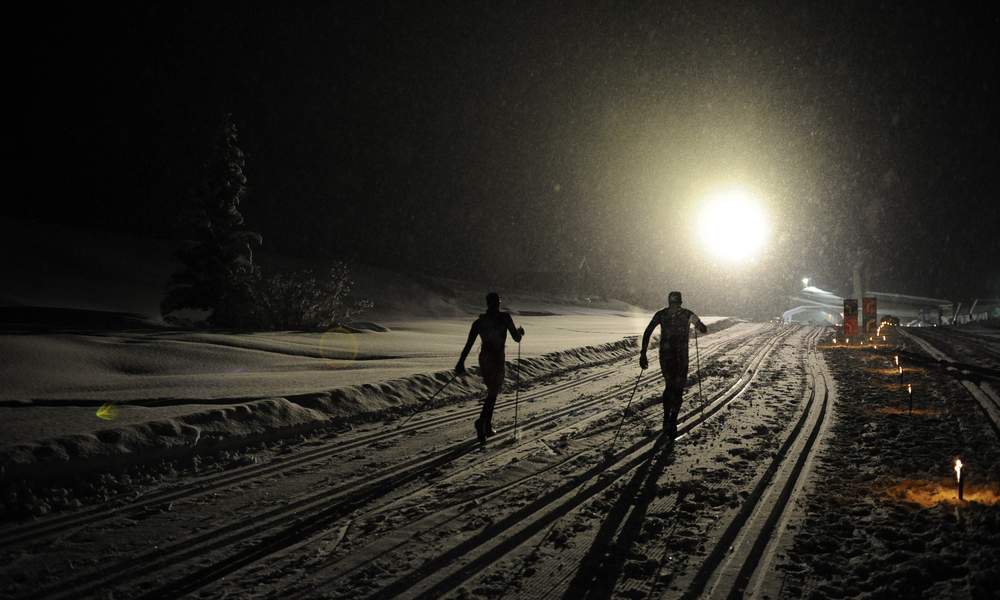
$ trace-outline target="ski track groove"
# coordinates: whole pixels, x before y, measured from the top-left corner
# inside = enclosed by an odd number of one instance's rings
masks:
[[[745,587],[754,574],[779,518],[791,501],[794,488],[806,460],[814,447],[827,413],[829,394],[825,373],[815,363],[815,348],[806,353],[807,372],[812,380],[809,397],[805,406],[780,449],[758,480],[753,490],[707,556],[682,598],[699,598],[708,587],[708,596],[712,598],[742,598]],[[778,497],[769,510],[761,504],[768,487],[781,488]],[[814,422],[808,432],[808,436],[795,454],[790,453],[805,431],[805,426],[814,414]],[[814,346],[819,330],[805,341],[807,346]],[[747,531],[747,525],[763,519],[755,531]],[[734,562],[735,575],[723,570],[730,562]],[[823,399],[817,401],[817,391],[822,380]],[[780,478],[782,465],[794,465]],[[759,508],[764,514],[757,513]]]
[[[966,377],[959,377],[960,383],[981,408],[983,414],[990,423],[995,434],[1000,438],[1000,399],[989,383],[973,381]],[[900,334],[915,342],[921,349],[934,359],[950,363],[956,363],[950,356],[942,351],[926,338],[931,336],[920,335],[901,329]],[[944,340],[934,340],[940,343]],[[944,341],[946,345],[950,341]],[[954,345],[950,349],[954,350]]]
[[[408,526],[460,504],[467,503],[473,499],[479,499],[496,495],[500,492],[520,484],[528,480],[544,474],[553,469],[579,459],[585,454],[592,452],[595,448],[586,448],[575,454],[567,455],[563,460],[547,466],[540,471],[534,472],[513,482],[506,484],[500,488],[493,488],[483,495],[479,495],[437,507],[434,512],[421,515],[419,519],[402,524],[404,526]],[[426,528],[414,534],[407,539],[390,548],[384,550],[371,558],[374,560],[396,549],[402,545],[433,530],[434,525],[430,528]],[[613,421],[595,430],[586,431],[585,435],[577,436],[576,439],[593,436],[602,433],[607,433],[616,428],[617,417]],[[659,395],[648,399],[648,403],[644,406],[640,403],[636,405],[637,410],[644,410],[650,407],[654,408],[654,412],[659,412]],[[343,577],[364,565],[359,565],[339,573],[335,577]],[[624,429],[630,431],[643,425],[634,423]],[[691,416],[700,409],[691,409],[684,418]],[[560,429],[580,426],[579,424],[571,423]],[[618,394],[623,397],[626,393],[627,389],[622,388]],[[449,518],[464,514],[469,511],[463,511]],[[713,397],[712,401],[724,394],[720,393]],[[384,508],[369,514],[376,514],[385,510]],[[591,415],[591,420],[599,415]],[[455,476],[450,474],[449,479]],[[319,565],[323,567],[332,565]],[[337,559],[333,564],[341,560]],[[398,529],[400,525],[394,526]],[[654,379],[659,380],[659,376]],[[470,507],[470,511],[475,509]],[[648,384],[648,380],[644,380]]]
[[[245,482],[259,480],[273,474],[285,472],[290,469],[312,464],[340,454],[386,440],[464,420],[479,413],[480,407],[471,407],[428,419],[414,421],[412,425],[366,434],[338,443],[300,452],[293,456],[274,458],[266,464],[246,466],[199,478],[193,482],[144,495],[132,502],[111,508],[102,505],[42,520],[14,525],[0,532],[0,545],[8,546],[27,541],[37,543],[47,538],[64,535],[67,528],[87,526],[116,518],[135,515],[159,505],[200,496]],[[579,378],[550,386],[521,398],[521,402],[529,402],[593,382],[614,373],[615,367]],[[496,402],[496,410],[512,407],[515,401],[507,399]],[[610,360],[616,362],[630,358],[634,353]],[[731,343],[735,340],[723,340],[719,344]],[[588,364],[580,368],[594,368]]]
[[[998,364],[1000,364],[1000,352],[984,338],[971,332],[952,327],[940,329],[938,327],[928,331],[922,331],[921,334],[927,337],[949,342],[953,345],[957,340],[959,345],[964,344],[973,348],[978,353],[987,357]]]
[[[349,499],[342,504],[334,506],[310,517],[308,524],[301,527],[295,525],[258,545],[257,549],[242,552],[224,559],[155,591],[140,597],[146,599],[169,598],[188,593],[205,586],[235,571],[300,542],[328,528],[345,515],[386,494],[386,490],[414,480],[426,471],[421,470],[405,474],[404,479],[394,481],[393,485],[374,490],[373,495],[364,495],[356,501]],[[534,429],[541,423],[575,413],[584,407],[577,405],[554,411],[522,426],[526,429]],[[441,462],[434,465],[430,470],[451,462],[467,453],[477,445],[471,441],[462,443],[451,453],[446,454]],[[600,403],[623,393],[617,387],[586,401],[587,406]],[[214,544],[212,550],[232,545],[243,540],[231,540],[227,539]],[[410,492],[415,493],[430,486],[426,485]],[[498,435],[512,428],[508,427],[499,430]],[[196,554],[188,553],[185,558],[193,558]]]
[[[658,483],[668,467],[674,463],[674,456],[661,454],[648,470],[637,469],[612,509],[604,518],[600,528],[586,549],[582,546],[577,546],[561,554],[561,563],[577,564],[577,568],[562,576],[551,587],[546,587],[542,580],[528,588],[523,596],[537,598],[560,596],[569,599],[586,598],[611,598],[619,588],[631,597],[652,596],[656,587],[653,581],[669,558],[668,534],[676,528],[675,509],[687,494],[680,491],[661,494]],[[631,549],[639,538],[646,518],[651,516],[667,520],[666,532],[661,532],[650,541],[644,544],[642,555],[656,563],[656,568],[646,578],[620,578],[624,565],[630,557],[624,550]],[[574,578],[564,590],[562,586],[571,574]],[[762,366],[766,357],[761,357]]]
[[[607,464],[600,463],[500,522],[489,526],[477,535],[453,548],[416,571],[403,576],[385,588],[373,594],[371,598],[384,598],[413,593],[421,597],[435,597],[447,593],[471,578],[484,571],[503,556],[529,540],[540,531],[625,476],[654,453],[656,441],[641,440],[615,456],[614,460]],[[782,339],[795,330],[777,332],[750,358],[751,368],[742,370],[741,376],[724,392],[714,399],[703,414],[701,408],[694,408],[683,415],[677,438],[681,438],[696,426],[710,418],[749,387],[764,360]],[[491,542],[498,543],[448,575],[442,575],[458,558]],[[576,489],[613,467],[619,472],[595,483],[588,489],[572,494]],[[431,578],[435,575],[441,575],[436,583],[430,583],[430,589],[415,591],[414,586]],[[560,500],[566,501],[533,520],[527,518]],[[518,526],[520,530],[499,541],[494,538]],[[421,577],[415,573],[427,573]],[[653,444],[653,448],[642,449]]]
[[[154,492],[126,505],[109,509],[104,506],[98,506],[79,512],[14,526],[0,534],[0,545],[9,546],[28,540],[36,543],[48,537],[65,533],[66,527],[82,527],[124,516],[129,516],[157,505],[200,496],[207,493],[249,481],[255,480],[293,468],[314,463],[351,450],[420,430],[448,424],[468,417],[479,412],[479,408],[461,410],[427,420],[419,420],[410,425],[392,430],[361,435],[357,438],[285,457],[279,456],[264,465],[246,466],[201,478],[196,481],[182,486]],[[524,397],[525,401],[534,400],[600,379],[613,369],[589,375],[577,381],[572,381],[556,385]],[[498,409],[513,405],[513,401],[505,400],[496,404]]]

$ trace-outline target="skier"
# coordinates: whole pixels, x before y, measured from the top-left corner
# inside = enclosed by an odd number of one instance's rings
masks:
[[[504,350],[508,331],[516,342],[520,342],[525,333],[523,327],[515,327],[512,317],[509,313],[500,311],[501,298],[495,291],[486,295],[487,312],[479,316],[472,325],[467,340],[455,369],[456,373],[460,375],[466,372],[464,363],[476,338],[481,337],[479,360],[480,373],[487,388],[487,395],[479,417],[474,424],[477,437],[480,444],[485,444],[486,438],[497,433],[492,426],[492,417],[495,404],[503,385],[505,369],[505,357]]]
[[[668,296],[668,306],[656,312],[644,332],[640,356],[640,367],[645,370],[648,366],[646,350],[653,332],[657,325],[661,327],[659,358],[661,372],[665,382],[665,387],[662,397],[664,409],[664,430],[671,442],[676,434],[677,420],[687,379],[688,363],[689,328],[692,323],[701,333],[707,333],[707,328],[695,313],[681,306],[682,302],[681,291],[671,291]]]

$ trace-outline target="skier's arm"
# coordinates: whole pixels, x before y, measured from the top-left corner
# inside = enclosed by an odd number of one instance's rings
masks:
[[[644,331],[641,348],[641,355],[645,355],[649,342],[654,330],[660,324],[656,314],[654,315]]]
[[[515,328],[513,320],[508,312],[507,319],[507,328],[514,341],[519,343],[524,335],[524,328],[522,327]]]
[[[648,367],[648,361],[646,355],[646,351],[653,332],[659,324],[658,313],[651,318],[651,319],[644,332],[642,342],[640,356],[640,366],[643,370]]]
[[[708,331],[707,327],[700,319],[696,314],[692,312],[691,314],[690,321],[695,327],[699,331],[703,334],[706,334]]]
[[[455,368],[456,373],[461,374],[465,372],[464,363],[478,335],[479,320],[477,319],[472,325],[465,345],[463,349],[459,360]]]

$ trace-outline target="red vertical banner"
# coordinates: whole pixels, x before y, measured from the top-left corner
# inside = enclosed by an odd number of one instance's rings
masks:
[[[857,337],[859,333],[858,314],[858,304],[857,299],[850,299],[844,298],[844,333],[845,337]]]
[[[864,297],[862,305],[862,313],[865,332],[865,335],[870,336],[876,335],[878,327],[877,314],[877,299],[873,297]]]

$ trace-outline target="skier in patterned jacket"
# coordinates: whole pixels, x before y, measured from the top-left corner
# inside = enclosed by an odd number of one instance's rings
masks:
[[[497,398],[502,389],[505,371],[505,354],[504,350],[508,331],[515,342],[520,342],[525,333],[523,327],[516,327],[509,312],[500,312],[500,296],[495,291],[486,295],[487,312],[480,315],[472,325],[467,340],[455,369],[456,374],[463,374],[465,370],[464,363],[477,337],[481,338],[479,358],[480,373],[487,388],[487,395],[479,418],[474,424],[478,441],[485,445],[486,438],[496,433],[492,426],[492,417]]]
[[[664,431],[671,440],[675,437],[679,412],[688,373],[688,359],[689,329],[692,324],[702,333],[707,333],[707,328],[695,313],[681,306],[683,297],[679,291],[671,291],[668,296],[668,306],[656,312],[644,332],[640,356],[640,368],[645,369],[649,367],[646,351],[653,332],[657,326],[661,327],[659,358],[661,372],[665,382],[665,387],[662,397],[664,408]]]

